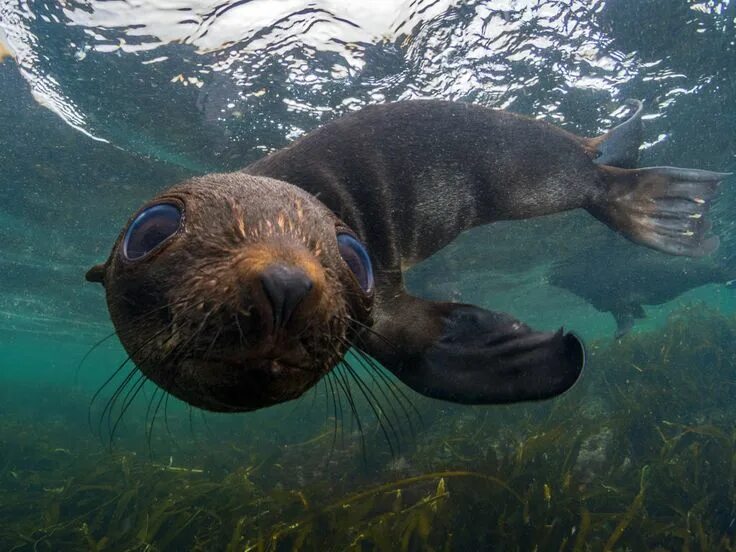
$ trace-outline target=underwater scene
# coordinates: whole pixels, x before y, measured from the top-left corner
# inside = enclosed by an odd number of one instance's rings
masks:
[[[285,551],[289,550],[736,551],[736,266],[736,22],[734,0],[229,0],[0,0],[0,551]],[[259,272],[270,317],[204,309],[207,300],[230,292],[225,268],[198,258],[219,248],[246,273],[273,251],[241,252],[222,245],[248,233],[253,210],[267,211],[276,197],[294,199],[297,218],[257,227],[264,236],[278,227],[323,238],[335,215],[353,226],[309,245],[317,260],[304,261],[305,272]],[[308,377],[265,352],[274,380],[295,384],[276,399],[263,393],[255,376],[244,384],[215,361],[227,337],[250,356],[249,324],[261,323],[275,336],[303,317],[303,333],[316,333],[309,347],[325,353],[324,370]],[[501,146],[488,171],[520,193],[477,186],[466,204],[486,139]],[[572,200],[577,180],[544,176],[558,163],[572,176],[593,170],[615,194],[600,199],[581,178],[586,200]],[[256,162],[243,182],[205,175],[237,171],[305,136],[307,153],[291,147],[279,168]],[[184,299],[163,305],[135,266],[148,267],[146,277],[188,290]],[[270,183],[312,167],[327,180],[303,186],[312,196]],[[525,115],[483,138],[475,129],[500,116],[482,107]],[[560,141],[547,161],[523,153],[553,138]],[[387,263],[405,232],[416,255]],[[357,181],[345,211],[330,206],[330,193],[344,194]],[[217,235],[230,208],[246,222]],[[332,308],[341,329],[322,330],[317,321]],[[195,177],[201,178],[180,197],[164,190]],[[523,172],[556,189],[547,200]],[[168,352],[200,346],[201,361]],[[417,379],[401,369],[412,362],[428,371]],[[409,200],[392,195],[409,183],[418,187]],[[171,309],[188,324],[150,316]],[[479,106],[470,119],[455,117],[466,103]],[[499,207],[485,218],[476,211],[483,200]],[[554,388],[550,372],[560,369],[568,380]],[[187,250],[178,243],[194,232],[200,240]],[[499,365],[488,395],[477,391]],[[369,113],[395,113],[371,127]],[[157,258],[179,251],[169,266],[146,259]],[[233,189],[254,189],[236,206]],[[386,112],[394,102],[422,108]],[[565,130],[537,140],[550,124]],[[517,145],[523,154],[504,165],[504,160]],[[402,153],[405,135],[420,145]],[[561,360],[545,348],[565,345]],[[214,204],[198,192],[212,185]],[[455,304],[474,305],[467,319]],[[502,344],[476,340],[483,331]]]

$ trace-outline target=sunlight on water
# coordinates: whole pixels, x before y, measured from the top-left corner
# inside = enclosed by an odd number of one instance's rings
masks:
[[[188,7],[185,2],[83,2],[55,7],[42,4],[19,10],[5,9],[3,20],[7,39],[37,100],[64,118],[71,125],[127,148],[150,150],[156,147],[134,135],[147,131],[136,109],[128,109],[131,127],[114,120],[114,111],[134,106],[142,96],[154,104],[168,102],[177,87],[190,89],[176,92],[179,117],[187,119],[186,129],[195,124],[214,126],[229,139],[206,150],[231,148],[233,141],[245,147],[273,148],[273,143],[263,143],[262,134],[293,138],[326,116],[331,117],[373,102],[420,97],[464,98],[528,111],[562,121],[565,114],[558,112],[568,90],[599,91],[621,101],[617,92],[643,70],[635,52],[620,51],[595,20],[604,7],[603,2],[472,2],[407,0],[403,2],[380,1],[367,5],[360,2],[238,2]],[[554,92],[533,107],[525,103],[530,90]],[[80,76],[94,80],[95,93],[77,91]],[[161,148],[180,147],[158,135],[152,140]]]

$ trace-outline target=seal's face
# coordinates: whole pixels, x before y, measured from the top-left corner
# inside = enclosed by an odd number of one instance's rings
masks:
[[[195,406],[218,411],[252,410],[299,397],[341,360],[349,345],[354,325],[368,323],[373,295],[373,272],[365,249],[350,230],[313,196],[284,182],[237,173],[198,178],[165,191],[135,214],[119,237],[106,264],[91,269],[87,279],[105,284],[109,310],[119,337],[131,357],[145,375],[167,391]]]

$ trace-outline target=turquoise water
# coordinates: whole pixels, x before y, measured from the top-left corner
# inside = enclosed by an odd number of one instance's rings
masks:
[[[104,259],[130,213],[165,187],[192,175],[237,169],[323,123],[368,104],[428,97],[472,102],[538,117],[590,137],[623,120],[628,97],[644,100],[646,116],[641,166],[673,165],[723,171],[736,170],[736,3],[709,1],[386,1],[367,9],[361,2],[235,2],[228,4],[172,2],[0,2],[0,378],[0,550],[479,550],[731,550],[736,548],[736,407],[736,300],[727,282],[735,278],[732,177],[725,180],[711,216],[723,245],[712,257],[698,260],[672,259],[626,242],[582,211],[475,229],[409,273],[409,289],[428,297],[457,300],[511,313],[538,329],[571,328],[587,342],[591,360],[581,382],[561,398],[530,405],[467,407],[425,399],[407,389],[383,402],[379,422],[366,401],[357,401],[361,426],[324,384],[295,402],[240,416],[201,413],[147,385],[133,399],[127,367],[114,374],[126,357],[109,321],[102,290],[84,281],[85,270]],[[596,308],[590,294],[641,303],[647,316],[619,341],[612,313]]]

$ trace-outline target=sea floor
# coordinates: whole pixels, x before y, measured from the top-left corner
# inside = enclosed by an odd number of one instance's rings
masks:
[[[360,424],[349,414],[347,397],[335,401],[324,385],[294,404],[245,415],[201,415],[150,389],[133,401],[118,422],[125,389],[112,409],[104,406],[116,387],[105,388],[89,410],[90,391],[81,387],[71,393],[68,384],[33,386],[15,381],[0,390],[0,549],[20,551],[97,550],[474,550],[736,550],[736,453],[735,406],[736,320],[696,303],[674,312],[662,328],[633,334],[616,343],[606,338],[588,345],[589,365],[580,383],[560,399],[533,404],[496,407],[465,407],[424,399],[363,374],[375,393],[376,413],[355,395]]]

